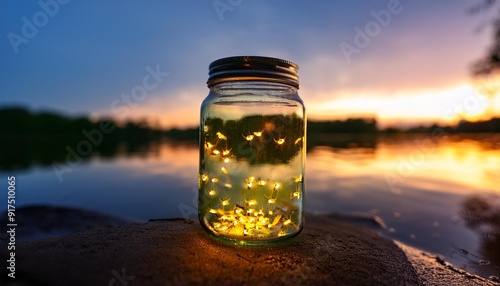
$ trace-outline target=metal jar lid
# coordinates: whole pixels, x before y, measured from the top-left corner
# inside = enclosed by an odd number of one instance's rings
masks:
[[[299,89],[298,65],[290,61],[276,58],[257,56],[236,56],[234,57],[221,58],[213,62],[209,65],[209,77],[207,84],[209,88],[219,83],[233,81],[265,81],[281,83],[290,85]]]

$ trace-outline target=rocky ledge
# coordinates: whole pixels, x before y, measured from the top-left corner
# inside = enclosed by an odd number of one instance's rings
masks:
[[[309,215],[306,219],[306,226],[300,235],[285,241],[264,246],[245,246],[229,244],[207,235],[201,228],[198,222],[182,219],[165,219],[114,227],[100,227],[50,238],[16,243],[16,267],[15,279],[9,277],[6,267],[0,267],[0,285],[217,285],[497,285],[493,282],[456,269],[442,262],[439,258],[382,236],[377,232],[376,221],[370,218],[355,218],[336,215]],[[8,257],[7,248],[2,246],[0,253],[3,261]]]

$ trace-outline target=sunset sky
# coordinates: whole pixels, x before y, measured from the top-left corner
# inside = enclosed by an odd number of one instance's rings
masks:
[[[355,116],[375,117],[382,126],[437,122],[453,122],[461,118],[478,119],[486,113],[500,115],[500,95],[490,100],[479,93],[475,87],[492,83],[491,79],[473,82],[470,71],[471,64],[484,56],[492,41],[491,27],[482,28],[492,13],[470,15],[466,13],[473,1],[315,1],[260,1],[238,0],[194,1],[94,1],[42,0],[38,1],[0,1],[0,106],[22,105],[36,111],[50,110],[69,115],[111,116],[117,118],[146,118],[165,127],[184,127],[198,125],[200,104],[208,92],[206,85],[209,63],[218,58],[237,55],[256,55],[276,57],[295,61],[300,67],[301,86],[299,93],[305,102],[310,119],[334,119]]]

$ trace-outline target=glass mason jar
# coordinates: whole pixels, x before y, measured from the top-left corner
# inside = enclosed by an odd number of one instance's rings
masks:
[[[305,107],[297,92],[299,86],[297,65],[289,61],[267,57],[244,56],[219,59],[209,65],[209,78],[207,82],[210,92],[201,105],[200,134],[199,198],[199,220],[206,231],[213,235],[241,243],[258,244],[293,236],[301,231],[304,221],[304,176],[306,149],[306,120]]]

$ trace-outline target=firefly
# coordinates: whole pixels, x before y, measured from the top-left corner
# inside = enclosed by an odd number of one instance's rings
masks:
[[[262,131],[257,131],[259,132],[253,132],[254,135],[258,137],[260,137],[262,135]]]
[[[252,141],[254,137],[254,135],[249,135],[245,136],[242,136],[246,139],[244,140],[251,141]]]
[[[221,167],[221,171],[223,174],[227,174],[229,172],[224,168],[226,167]]]
[[[277,139],[273,139],[275,140],[273,141],[279,145],[281,145],[285,143],[285,138],[283,138],[276,140]]]
[[[281,187],[280,183],[276,183],[274,187],[275,192],[276,191]]]
[[[250,206],[256,205],[257,203],[257,201],[255,200],[250,200],[245,202]]]
[[[236,214],[240,214],[243,210],[243,207],[238,205],[237,203],[236,206],[234,210],[235,215]]]
[[[223,140],[227,140],[227,137],[220,132],[217,132],[216,134],[219,139]]]
[[[208,175],[204,174],[201,176],[201,180],[204,182],[205,182],[209,179]]]

